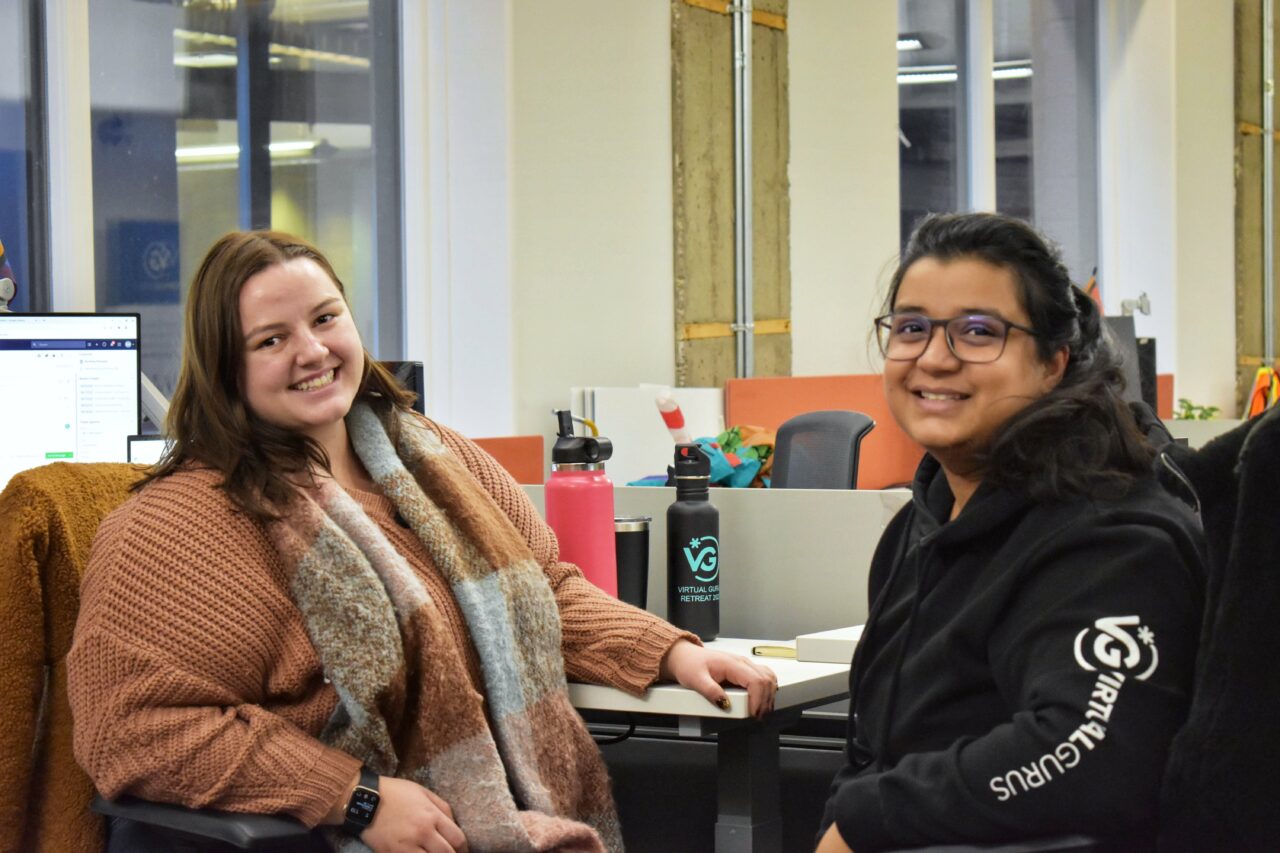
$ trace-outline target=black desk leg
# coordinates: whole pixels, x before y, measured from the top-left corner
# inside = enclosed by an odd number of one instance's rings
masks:
[[[718,816],[715,831],[715,853],[781,853],[782,826],[780,808],[779,735],[777,725],[765,723],[724,729],[718,732]]]

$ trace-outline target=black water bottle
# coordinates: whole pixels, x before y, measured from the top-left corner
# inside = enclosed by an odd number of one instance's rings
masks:
[[[676,626],[694,633],[705,642],[715,639],[719,631],[719,512],[709,501],[710,460],[696,444],[678,444],[675,450],[674,472],[676,498],[667,511],[668,620]]]

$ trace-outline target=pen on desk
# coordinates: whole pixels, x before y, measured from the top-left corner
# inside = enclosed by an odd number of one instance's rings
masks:
[[[783,658],[796,658],[796,650],[790,646],[772,645],[758,645],[751,648],[753,656],[761,656]]]

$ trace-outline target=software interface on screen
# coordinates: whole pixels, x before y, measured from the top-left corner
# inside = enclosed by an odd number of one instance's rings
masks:
[[[18,471],[57,461],[127,461],[127,437],[139,433],[139,315],[0,314],[0,410],[4,411],[0,451],[0,488]]]

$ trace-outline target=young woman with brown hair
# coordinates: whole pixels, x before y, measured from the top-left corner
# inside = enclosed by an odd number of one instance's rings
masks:
[[[717,702],[727,681],[747,688],[752,713],[767,713],[777,684],[770,671],[748,660],[703,649],[691,636],[601,593],[559,557],[554,537],[514,481],[488,456],[459,434],[411,412],[411,399],[364,350],[337,277],[321,253],[303,241],[276,232],[227,234],[210,249],[189,290],[183,366],[167,424],[174,448],[125,505],[103,522],[89,561],[69,673],[77,756],[105,797],[123,794],[225,810],[291,814],[307,824],[340,826],[374,850],[618,850],[621,840],[602,758],[567,697],[566,675],[639,693],[659,678],[677,680]]]

